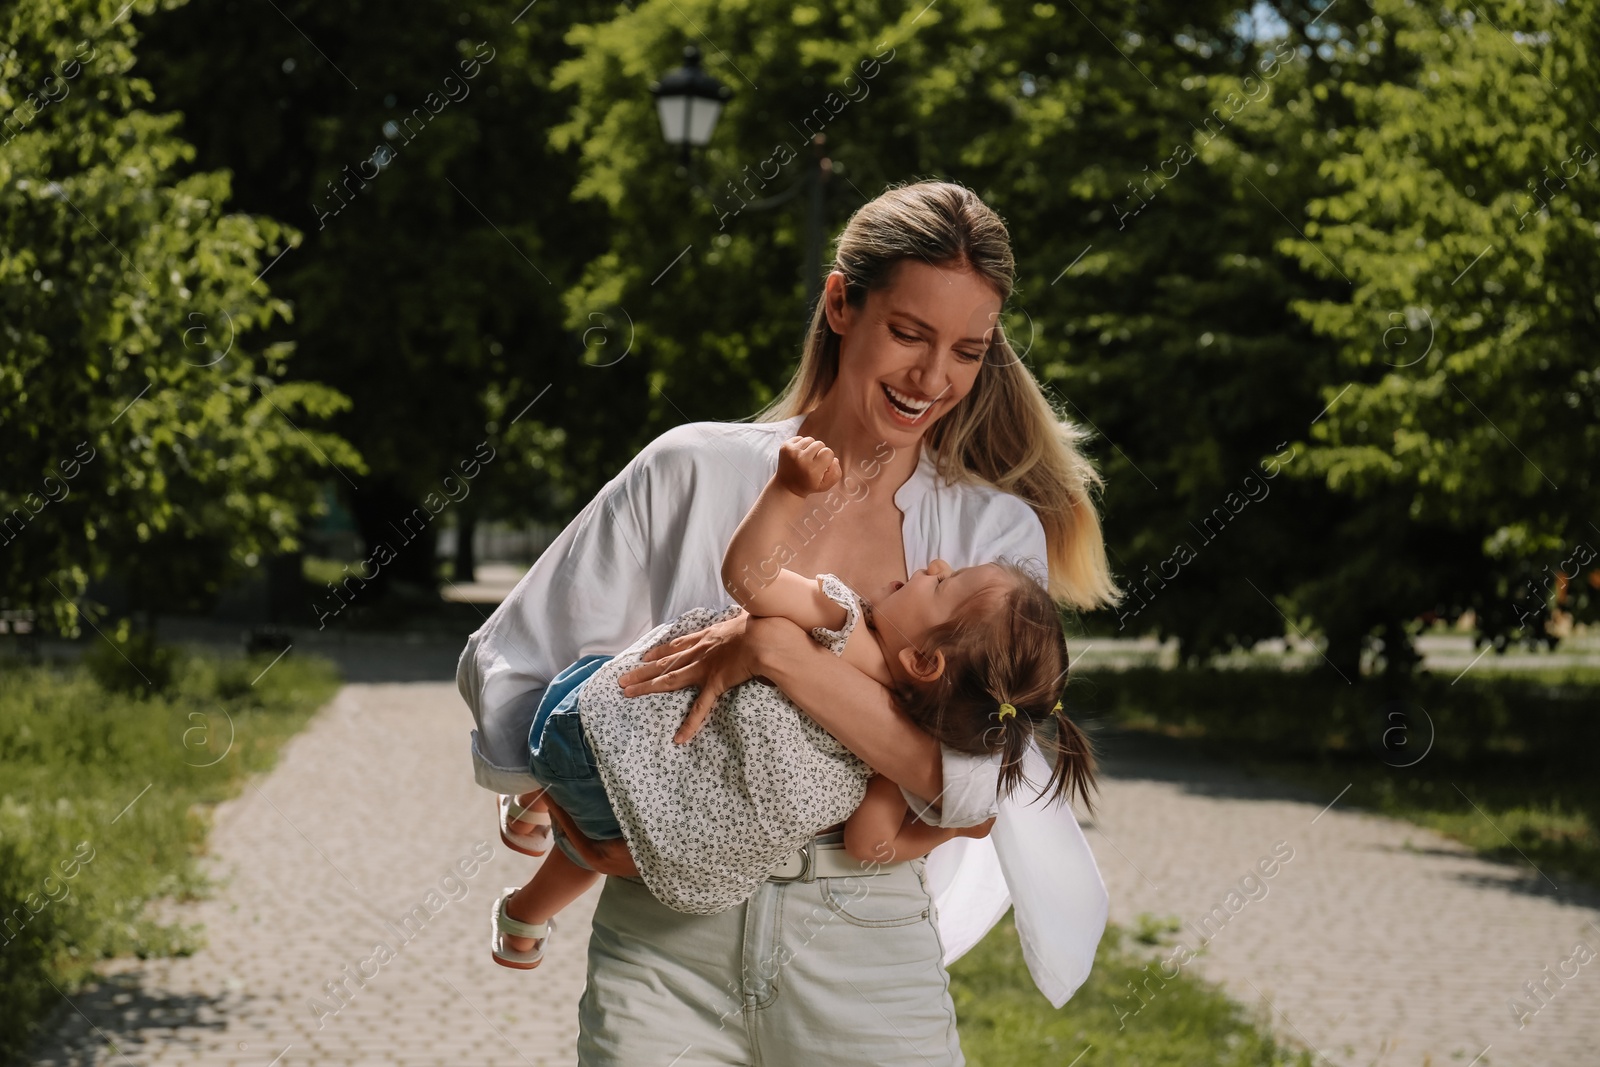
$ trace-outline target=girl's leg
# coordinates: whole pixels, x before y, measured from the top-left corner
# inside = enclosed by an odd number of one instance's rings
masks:
[[[544,923],[579,897],[595,882],[599,875],[572,862],[559,848],[549,854],[527,885],[509,898],[506,903],[506,915],[520,921],[536,924]],[[507,935],[503,937],[507,948],[520,953],[534,948],[534,939]]]

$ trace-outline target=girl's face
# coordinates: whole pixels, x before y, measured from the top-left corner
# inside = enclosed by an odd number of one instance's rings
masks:
[[[988,283],[971,270],[933,266],[920,259],[904,259],[895,267],[889,286],[869,293],[860,309],[846,304],[843,274],[830,274],[824,296],[829,325],[841,337],[839,374],[831,391],[841,391],[842,410],[853,411],[871,435],[897,448],[917,444],[930,426],[959,403],[972,389],[992,339],[997,336],[1002,299]]]
[[[1010,578],[1006,571],[992,563],[954,570],[943,559],[935,559],[927,567],[916,571],[906,583],[893,582],[890,594],[873,604],[872,618],[893,672],[898,676],[926,682],[942,671],[942,657],[929,647],[930,636],[936,628],[957,618],[975,597],[1002,595]],[[934,655],[940,666],[929,675],[914,662],[918,650]]]

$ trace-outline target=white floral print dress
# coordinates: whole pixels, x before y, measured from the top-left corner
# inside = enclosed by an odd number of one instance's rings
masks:
[[[658,900],[679,911],[708,915],[742,903],[787,857],[819,831],[847,818],[862,802],[871,769],[774,687],[752,680],[725,692],[697,736],[681,747],[672,741],[698,689],[625,698],[616,679],[658,643],[736,615],[737,606],[718,611],[696,608],[654,629],[595,671],[579,692],[579,717],[616,816],[643,880]],[[861,618],[861,599],[835,575],[825,574],[816,578],[823,593],[846,609],[847,617],[840,630],[812,629],[812,636],[837,656]]]

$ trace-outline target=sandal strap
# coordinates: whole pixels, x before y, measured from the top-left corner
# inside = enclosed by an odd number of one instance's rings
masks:
[[[531,821],[538,825],[550,825],[550,818],[548,812],[536,810],[530,807],[525,807],[519,803],[515,795],[506,795],[507,823],[526,821]]]
[[[498,910],[496,924],[500,932],[514,936],[542,939],[548,936],[549,923],[530,924],[511,917],[505,912],[505,898],[502,898]]]

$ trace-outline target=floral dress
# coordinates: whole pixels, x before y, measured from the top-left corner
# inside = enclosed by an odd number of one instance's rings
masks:
[[[626,698],[616,680],[659,643],[739,614],[732,606],[719,612],[697,607],[649,632],[596,671],[579,694],[579,715],[608,796],[634,860],[648,888],[660,901],[681,912],[707,915],[742,903],[786,858],[820,830],[846,819],[862,802],[871,769],[773,686],[752,679],[722,694],[698,735],[684,746],[672,741],[698,688]],[[812,637],[838,656],[861,617],[861,599],[835,575],[817,577],[820,590],[848,612],[840,630],[812,629]]]

